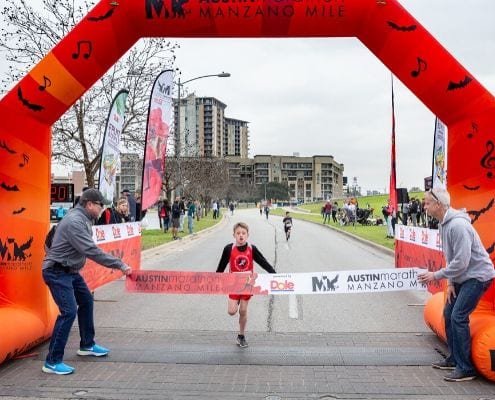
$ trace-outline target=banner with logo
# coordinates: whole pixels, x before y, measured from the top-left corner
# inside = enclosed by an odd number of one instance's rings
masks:
[[[134,270],[139,270],[141,259],[141,225],[137,222],[116,224],[97,226],[93,226],[93,240],[102,250],[120,258]],[[118,270],[106,268],[88,259],[81,273],[90,289],[93,290],[105,284],[120,278],[124,275]]]
[[[405,226],[397,224],[395,231],[395,264],[397,268],[402,268],[421,267],[433,272],[437,271],[446,265],[444,257],[441,248],[441,238],[438,230],[419,227]],[[428,284],[428,291],[433,294],[444,290],[446,284],[446,280],[432,282]]]
[[[435,129],[433,149],[432,176],[432,188],[441,188],[446,189],[447,185],[447,172],[446,168],[447,164],[447,151],[446,153],[447,145],[447,141],[446,126],[437,117],[435,120]]]
[[[249,273],[226,273],[142,270],[133,272],[126,280],[126,290],[130,292],[137,292],[171,294],[225,294],[269,295],[304,294],[328,294],[361,293],[411,290],[426,290],[426,286],[418,282],[417,277],[421,270],[416,268],[393,269],[340,271],[305,273],[265,274]]]
[[[164,172],[167,141],[172,119],[173,103],[172,99],[173,83],[173,70],[164,70],[156,79],[153,86],[149,106],[143,165],[142,190],[141,209],[145,210],[154,205],[157,201],[162,190],[162,183]]]
[[[118,92],[113,101],[108,115],[102,147],[102,151],[99,175],[99,189],[105,198],[113,201],[115,192],[116,182],[115,178],[120,161],[120,146],[121,134],[123,129],[125,117],[125,105],[128,94],[128,90],[122,90]]]

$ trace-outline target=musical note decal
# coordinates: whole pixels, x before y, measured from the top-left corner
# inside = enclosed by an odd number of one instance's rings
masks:
[[[495,242],[493,243],[492,244],[492,245],[486,249],[489,254],[493,253],[495,249]]]
[[[95,22],[99,22],[111,17],[114,11],[116,5],[117,7],[118,3],[114,2],[110,3],[113,7],[107,11],[104,15],[94,17],[92,16],[87,18],[88,21]]]
[[[87,40],[77,41],[77,51],[71,55],[73,59],[78,59],[81,53],[83,53],[82,55],[84,59],[88,59],[91,56],[92,52],[92,43]]]
[[[490,169],[495,169],[495,157],[492,153],[494,152],[495,146],[494,144],[490,139],[486,144],[487,153],[483,156],[480,162],[480,163],[483,168]],[[487,172],[487,177],[491,179],[492,177],[493,179],[493,174],[492,170]]]
[[[475,186],[471,186],[463,185],[463,187],[467,190],[471,191],[475,191],[479,189],[480,189],[481,186],[479,185]]]
[[[470,215],[473,215],[474,217],[471,222],[473,225],[481,215],[489,211],[492,207],[495,201],[495,199],[492,198],[488,205],[485,207],[477,211],[478,210],[471,210],[466,212]]]
[[[13,215],[14,213],[14,215],[23,213],[26,209],[27,208],[23,207],[18,210],[14,210],[12,213]]]
[[[406,32],[410,32],[416,30],[417,26],[415,25],[404,26],[400,26],[395,23],[391,21],[387,21],[387,24],[392,28],[399,31]]]
[[[23,159],[23,162],[21,163],[19,163],[19,167],[21,167],[21,168],[25,166],[29,161],[29,156],[27,154],[23,153],[22,155]]]
[[[417,57],[417,69],[412,71],[411,70],[411,75],[413,78],[417,78],[420,74],[422,72],[426,71],[427,67],[427,65],[426,61],[419,57]]]
[[[461,89],[467,86],[473,79],[470,77],[466,75],[464,79],[458,82],[459,83],[450,81],[448,85],[447,91],[453,91],[451,90]]]
[[[44,107],[40,105],[29,102],[27,99],[23,98],[21,87],[19,85],[18,90],[18,97],[22,104],[31,110],[36,111],[40,111],[44,109]]]
[[[18,153],[14,150],[9,148],[5,141],[0,141],[0,148],[1,148],[5,150],[9,153],[11,154],[15,154]]]
[[[46,76],[44,74],[43,77],[44,83],[40,85],[39,85],[38,89],[41,91],[44,91],[46,88],[51,86],[52,84],[51,80]]]
[[[3,181],[0,185],[1,188],[7,191],[20,191],[17,185],[13,184],[15,185],[10,186],[8,185],[4,182]]]
[[[478,125],[474,122],[472,122],[471,125],[472,130],[469,133],[468,131],[467,137],[470,139],[474,137],[474,135],[478,133]]]

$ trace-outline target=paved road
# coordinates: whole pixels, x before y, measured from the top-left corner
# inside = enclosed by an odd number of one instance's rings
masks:
[[[40,369],[48,345],[39,346],[36,356],[8,363],[0,368],[0,395],[14,398],[143,399],[185,399],[196,398],[219,399],[466,399],[495,398],[495,385],[482,379],[464,383],[448,383],[442,380],[443,373],[429,366],[446,348],[424,325],[422,314],[426,294],[419,292],[402,292],[379,294],[326,295],[255,297],[250,304],[247,337],[251,347],[240,350],[234,343],[237,321],[226,314],[227,302],[225,296],[127,294],[123,290],[124,280],[119,280],[96,291],[97,341],[113,349],[109,357],[97,360],[77,357],[78,335],[75,326],[66,350],[66,361],[77,368],[76,374],[62,377],[43,374]],[[224,245],[232,240],[232,224],[241,219],[251,226],[250,241],[257,245],[279,272],[303,272],[385,268],[393,266],[393,257],[386,251],[371,247],[324,227],[296,220],[291,241],[286,243],[282,230],[281,218],[272,216],[267,220],[254,210],[243,210],[227,217],[214,230],[144,252],[141,266],[146,269],[214,271]]]

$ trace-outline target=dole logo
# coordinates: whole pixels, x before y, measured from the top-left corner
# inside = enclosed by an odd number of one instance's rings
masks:
[[[402,239],[404,239],[405,235],[404,229],[405,228],[401,227],[399,229],[399,237]]]
[[[413,242],[417,241],[416,240],[416,234],[415,230],[410,230],[409,235],[409,240]]]
[[[429,237],[428,232],[427,230],[422,230],[421,233],[421,240],[422,244],[423,244],[427,245],[429,241]]]
[[[282,282],[277,280],[274,280],[270,281],[270,287],[272,291],[282,292],[293,291],[294,291],[294,283],[290,281],[286,280]]]
[[[95,231],[96,239],[98,242],[106,240],[105,239],[105,231],[102,229],[96,228]]]
[[[128,236],[133,236],[134,234],[134,229],[132,225],[126,225],[127,232]]]
[[[120,227],[116,226],[112,226],[112,232],[114,239],[121,238],[121,231]]]

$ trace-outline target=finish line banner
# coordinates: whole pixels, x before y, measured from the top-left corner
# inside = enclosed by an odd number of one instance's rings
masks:
[[[312,273],[294,273],[272,274],[196,272],[168,271],[138,270],[134,271],[126,279],[126,291],[137,293],[188,294],[210,294],[219,295],[234,294],[259,295],[312,294],[363,293],[411,290],[426,290],[426,286],[418,282],[418,274],[425,269],[415,268],[344,271],[318,272]]]

